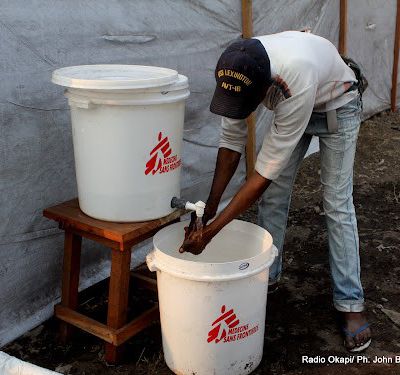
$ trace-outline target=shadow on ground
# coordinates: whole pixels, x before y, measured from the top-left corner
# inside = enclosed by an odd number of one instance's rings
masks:
[[[296,183],[290,215],[285,247],[283,284],[275,294],[269,296],[268,302],[264,356],[262,362],[254,374],[334,374],[341,372],[348,374],[400,374],[400,363],[396,365],[353,364],[344,366],[339,364],[302,364],[302,356],[323,357],[327,360],[329,356],[346,356],[335,320],[331,300],[331,289],[328,262],[327,236],[321,200],[321,190],[319,182],[319,155],[313,155],[304,162]],[[358,217],[362,266],[362,276],[374,339],[370,348],[366,354],[372,361],[375,356],[400,356],[400,222],[400,114],[383,113],[367,121],[362,125],[356,162],[354,198]],[[118,366],[107,366],[103,360],[103,346],[99,340],[79,331],[67,346],[59,345],[57,338],[57,323],[52,319],[2,349],[6,352],[24,360],[67,374],[87,375],[106,374],[172,374],[165,365],[163,358],[159,325],[153,325],[131,340],[127,346],[126,362]],[[103,282],[85,291],[81,296],[81,309],[95,317],[104,319],[105,314],[107,282]],[[149,292],[141,290],[131,297],[131,308],[138,314],[157,298]],[[256,208],[252,207],[242,218],[254,222],[256,218]]]

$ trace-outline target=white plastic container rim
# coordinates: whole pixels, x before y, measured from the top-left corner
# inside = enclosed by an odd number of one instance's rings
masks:
[[[25,362],[0,351],[0,374],[3,375],[61,375],[60,373],[45,369],[27,362]]]
[[[117,90],[91,90],[71,88],[66,90],[65,95],[69,100],[69,105],[83,108],[89,108],[93,105],[127,106],[134,105],[148,105],[167,104],[182,101],[190,96],[188,77],[179,74],[173,83],[162,87],[154,87],[141,89]]]
[[[101,65],[84,65],[61,68],[54,71],[52,77],[52,82],[58,85],[65,87],[92,90],[119,90],[140,89],[165,86],[173,83],[178,79],[178,75],[177,71],[171,69],[160,67],[136,65],[126,65],[105,64]]]
[[[188,222],[182,222],[173,224],[166,227],[159,231],[153,238],[154,250],[147,256],[146,260],[149,270],[153,272],[158,270],[169,274],[179,278],[195,281],[209,282],[237,280],[255,275],[270,267],[278,254],[278,250],[273,244],[271,235],[264,229],[254,224],[238,220],[234,220],[229,225],[229,229],[245,233],[250,232],[261,240],[263,247],[258,254],[250,258],[227,262],[212,263],[192,261],[171,256],[162,251],[161,247],[167,236],[177,230],[183,231],[184,226],[188,226]],[[178,256],[178,249],[176,250]]]

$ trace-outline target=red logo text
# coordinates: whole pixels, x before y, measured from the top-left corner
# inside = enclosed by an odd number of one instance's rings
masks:
[[[209,331],[208,336],[207,342],[210,343],[214,341],[215,343],[224,342],[224,343],[236,341],[244,339],[252,335],[258,331],[258,324],[251,327],[247,324],[240,325],[240,321],[235,314],[233,309],[227,310],[225,304],[221,308],[221,314],[212,324],[213,328]]]
[[[163,137],[162,132],[158,133],[158,142],[156,146],[151,150],[150,154],[150,158],[146,164],[145,175],[151,174],[153,175],[157,173],[166,173],[176,169],[181,166],[181,159],[179,159],[177,155],[172,155],[172,150],[167,136]]]

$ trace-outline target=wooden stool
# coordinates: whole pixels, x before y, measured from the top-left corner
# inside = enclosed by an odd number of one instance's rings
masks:
[[[135,245],[153,236],[158,230],[167,225],[178,221],[184,211],[176,211],[169,215],[160,219],[145,222],[127,223],[117,223],[98,220],[85,215],[79,208],[78,198],[43,210],[43,216],[59,222],[59,227],[65,231],[64,254],[61,303],[55,306],[55,316],[62,321],[60,328],[61,339],[66,342],[70,335],[71,325],[79,328],[100,338],[106,342],[105,355],[105,360],[110,363],[117,363],[121,358],[122,354],[121,345],[133,336],[145,328],[155,320],[159,319],[158,304],[127,324],[128,295],[130,276],[131,248]],[[108,309],[107,324],[103,324],[82,314],[77,311],[82,236],[103,244],[110,248],[112,252],[111,261],[111,271],[109,287]],[[134,274],[135,280],[144,286],[156,289],[156,280],[139,274]]]

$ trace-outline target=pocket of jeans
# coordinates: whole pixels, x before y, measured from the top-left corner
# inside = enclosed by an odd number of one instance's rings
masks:
[[[358,117],[360,116],[362,109],[362,100],[360,96],[357,96],[356,98],[352,100],[348,103],[341,107],[337,109],[337,117],[339,121],[343,119],[346,119],[357,116]]]

